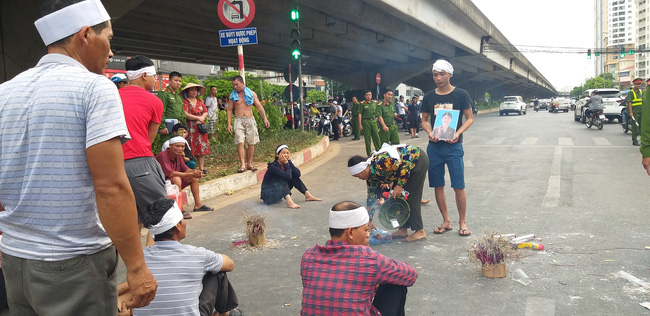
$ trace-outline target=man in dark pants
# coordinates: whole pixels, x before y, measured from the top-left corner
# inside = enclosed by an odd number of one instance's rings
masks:
[[[632,144],[635,146],[640,146],[637,137],[640,133],[640,129],[642,118],[642,111],[643,91],[640,90],[643,81],[640,77],[633,80],[634,87],[633,87],[628,94],[626,99],[627,103],[627,107],[630,119],[632,121],[630,126],[632,137]]]
[[[333,134],[334,132],[334,136],[333,140],[338,140],[340,135],[339,134],[339,127],[340,121],[338,118],[339,111],[336,103],[337,102],[330,99],[328,102],[330,112],[331,116],[331,127]]]
[[[303,293],[301,315],[376,315],[379,311],[383,316],[404,315],[407,288],[415,283],[417,276],[417,271],[405,262],[396,261],[384,256],[368,247],[370,229],[368,212],[365,208],[354,202],[345,201],[335,204],[329,212],[329,222],[331,239],[323,246],[317,245],[307,250],[301,258],[301,270]],[[341,280],[338,282],[323,282],[323,280]]]

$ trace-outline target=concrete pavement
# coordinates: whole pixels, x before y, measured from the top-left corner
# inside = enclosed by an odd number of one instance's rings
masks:
[[[604,131],[588,130],[569,115],[530,112],[525,116],[499,116],[493,112],[479,116],[465,136],[465,157],[468,204],[468,224],[473,233],[471,238],[457,236],[458,222],[452,222],[454,230],[442,235],[431,234],[442,221],[434,201],[422,209],[427,239],[416,243],[395,242],[372,247],[389,257],[408,262],[419,271],[418,281],[409,290],[406,315],[432,315],[456,313],[482,315],[631,315],[648,314],[638,303],[648,300],[648,291],[614,275],[622,270],[648,282],[647,227],[647,177],[641,168],[638,147],[629,146],[629,134],[623,134],[617,124],[606,124]],[[349,156],[364,153],[363,142],[344,139],[332,143],[327,152],[301,168],[304,180],[311,193],[322,198],[324,202],[305,202],[299,191],[292,194],[300,209],[287,209],[285,202],[265,207],[259,198],[259,184],[208,201],[216,212],[199,214],[188,222],[188,236],[183,242],[229,255],[237,264],[230,277],[239,295],[242,310],[248,315],[299,315],[301,298],[300,258],[305,249],[328,240],[327,213],[332,204],[344,200],[365,202],[365,183],[349,176],[345,167]],[[467,251],[471,239],[490,232],[536,234],[546,246],[546,251],[519,251],[518,256],[507,263],[508,275],[502,279],[486,279],[481,276],[480,266],[469,261]],[[257,250],[231,246],[232,242],[244,239],[243,212],[260,212],[267,214],[269,247]],[[515,269],[522,269],[531,279],[527,286],[512,280]],[[447,202],[452,220],[457,220],[453,191],[447,187]],[[426,148],[426,138],[409,139],[402,133],[402,141]],[[433,190],[426,185],[423,198],[433,198]]]

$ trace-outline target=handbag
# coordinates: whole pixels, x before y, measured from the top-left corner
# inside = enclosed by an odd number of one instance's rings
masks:
[[[197,124],[197,129],[199,133],[204,134],[208,133],[208,126],[205,124]]]

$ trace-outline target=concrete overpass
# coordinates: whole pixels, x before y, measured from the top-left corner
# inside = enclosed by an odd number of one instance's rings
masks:
[[[289,11],[297,6],[300,10],[303,53],[303,73],[320,75],[337,80],[358,89],[375,88],[375,73],[382,74],[382,87],[395,87],[400,81],[429,92],[434,86],[430,71],[432,62],[439,58],[446,58],[454,64],[456,71],[451,83],[469,90],[474,97],[479,98],[487,91],[495,97],[507,94],[546,96],[555,94],[556,90],[540,72],[520,53],[511,49],[485,49],[486,45],[512,47],[507,39],[478,9],[470,0],[255,0],[256,16],[250,25],[258,28],[259,45],[244,46],[245,68],[256,68],[282,72],[289,61],[290,31]],[[153,58],[237,67],[236,48],[220,48],[218,30],[226,28],[217,17],[217,0],[176,1],[172,0],[111,0],[104,3],[113,18],[114,38],[112,44],[115,54],[128,55],[143,54]],[[0,13],[2,52],[0,74],[4,80],[33,65],[45,51],[32,23],[37,18],[37,10],[42,0],[2,1]]]

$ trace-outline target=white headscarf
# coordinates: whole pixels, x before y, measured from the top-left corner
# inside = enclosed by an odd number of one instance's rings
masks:
[[[432,71],[444,71],[450,74],[453,74],[454,69],[453,67],[448,61],[444,60],[438,60],[433,64]]]
[[[369,217],[368,212],[365,207],[361,206],[361,207],[351,210],[345,211],[334,211],[330,209],[329,218],[329,227],[336,229],[345,229],[353,227],[358,227],[363,225],[369,222]]]
[[[168,210],[162,218],[157,224],[152,226],[148,229],[149,233],[153,236],[167,231],[177,225],[183,219],[183,215],[181,211],[176,202],[174,202],[173,206]]]

